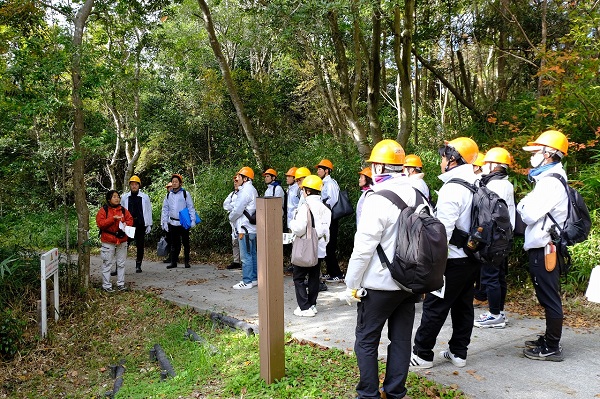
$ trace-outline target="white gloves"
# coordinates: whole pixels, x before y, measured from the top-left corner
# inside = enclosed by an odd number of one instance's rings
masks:
[[[340,293],[340,300],[344,301],[345,300],[347,304],[351,306],[352,305],[361,301],[361,298],[367,295],[367,291],[363,288],[355,289],[350,288],[346,288],[345,292]]]
[[[151,225],[147,226],[146,225],[145,234],[149,234],[151,230],[152,225],[151,227]]]

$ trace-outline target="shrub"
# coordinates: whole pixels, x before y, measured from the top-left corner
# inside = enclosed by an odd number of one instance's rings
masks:
[[[12,358],[17,353],[20,348],[20,345],[24,342],[23,337],[24,329],[26,325],[26,322],[13,313],[9,308],[4,310],[0,310],[0,357],[8,359]]]

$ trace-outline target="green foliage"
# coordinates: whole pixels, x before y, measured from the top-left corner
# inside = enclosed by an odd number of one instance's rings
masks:
[[[23,341],[23,336],[26,324],[25,320],[24,320],[9,309],[0,309],[0,358],[10,359],[18,352]]]

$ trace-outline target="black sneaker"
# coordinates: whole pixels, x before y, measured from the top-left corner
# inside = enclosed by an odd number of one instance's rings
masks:
[[[319,288],[319,292],[326,291],[328,290],[328,287],[325,282],[321,282]]]
[[[227,266],[226,269],[230,270],[235,269],[239,269],[241,268],[241,264],[237,262],[233,262]]]
[[[128,291],[128,288],[124,285],[120,286],[118,286],[117,289],[117,291],[122,292]]]
[[[142,271],[141,267],[136,267],[136,273],[142,273]]]
[[[536,340],[529,340],[525,341],[525,346],[528,348],[536,348],[536,347],[545,345],[545,342],[544,335],[538,335],[538,339]]]
[[[172,264],[168,266],[167,265],[166,269],[170,269],[177,268],[177,264]]]
[[[111,287],[107,288],[103,288],[103,291],[107,293],[113,293],[116,291]]]
[[[117,276],[117,270],[113,271],[111,271],[110,275],[113,276]]]
[[[191,268],[191,265],[189,263],[185,263],[185,266],[183,267],[187,268]]]
[[[524,356],[530,359],[559,362],[564,360],[564,356],[560,347],[556,349],[550,349],[545,345],[541,346],[538,346],[534,348],[528,348],[523,350]]]

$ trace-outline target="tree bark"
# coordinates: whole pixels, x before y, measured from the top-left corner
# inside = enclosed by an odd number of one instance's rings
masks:
[[[541,27],[541,38],[539,54],[540,56],[540,62],[538,82],[537,88],[538,100],[544,95],[543,91],[544,91],[543,85],[544,75],[543,71],[546,63],[545,59],[546,55],[547,37],[547,22],[546,18],[547,14],[547,0],[542,0]]]
[[[210,46],[214,53],[218,63],[233,104],[236,110],[236,114],[251,147],[259,169],[264,171],[264,156],[261,151],[255,136],[250,120],[247,115],[232,78],[229,66],[222,52],[220,44],[216,35],[210,10],[205,0],[197,0],[202,12],[204,24],[208,34]]]
[[[369,77],[367,91],[367,113],[369,122],[370,132],[373,142],[377,143],[382,140],[382,135],[378,112],[379,112],[379,103],[381,84],[381,29],[381,0],[373,0],[372,31],[372,36],[371,53],[369,59]]]
[[[73,53],[71,61],[72,93],[72,102],[74,110],[73,144],[76,157],[73,166],[73,178],[75,205],[78,217],[77,247],[78,259],[78,277],[80,288],[86,291],[89,287],[90,267],[89,226],[89,210],[86,197],[85,172],[85,150],[80,144],[85,135],[84,110],[80,92],[82,83],[81,72],[81,49],[83,38],[83,32],[89,16],[94,5],[94,0],[86,0],[77,13],[74,20],[74,31],[72,40],[73,48]]]
[[[414,23],[415,0],[406,0],[404,10],[404,29],[401,31],[401,12],[398,6],[394,8],[394,53],[399,75],[401,97],[399,107],[399,130],[397,136],[397,141],[404,147],[405,147],[412,132],[413,125],[412,110],[411,77],[410,79],[412,59],[411,55],[412,47],[412,34]]]

